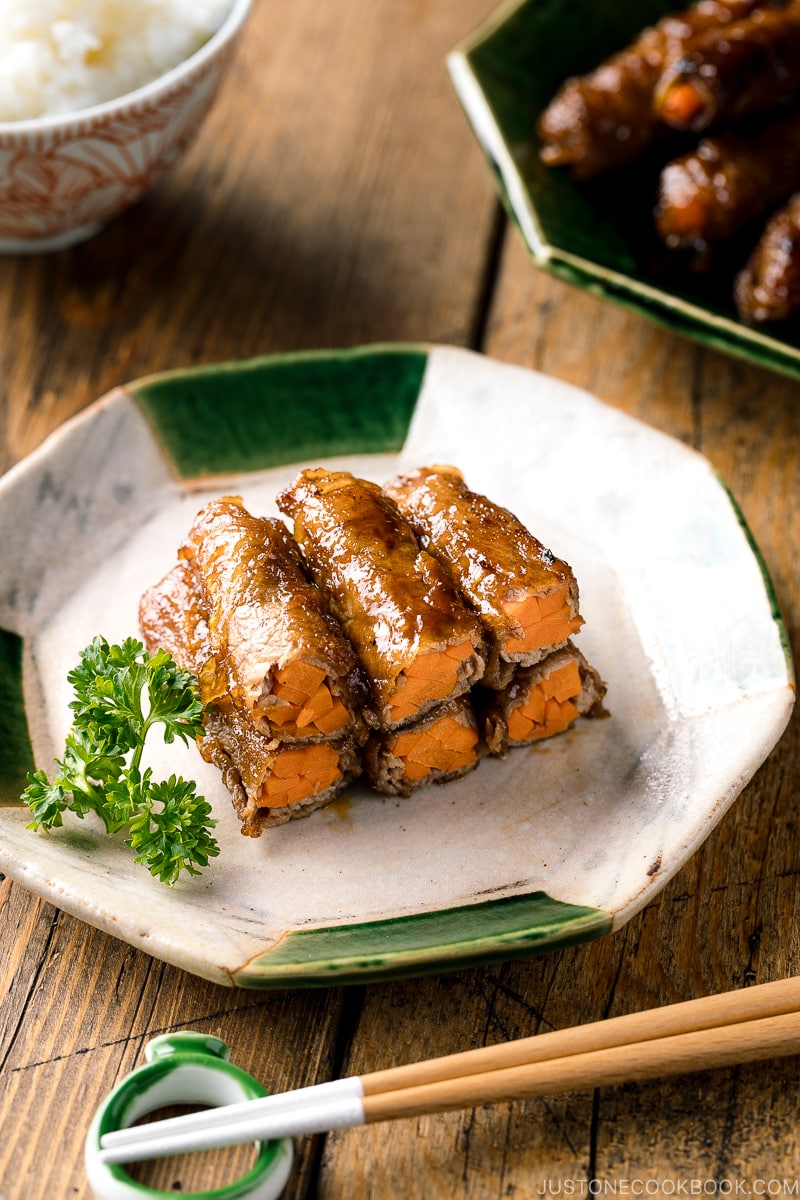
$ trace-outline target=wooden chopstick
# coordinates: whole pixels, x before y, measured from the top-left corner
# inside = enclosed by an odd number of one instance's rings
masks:
[[[790,1013],[667,1037],[629,1043],[563,1057],[420,1085],[364,1097],[365,1123],[429,1114],[488,1103],[499,1103],[570,1091],[674,1075],[800,1053],[800,1013]]]
[[[627,1043],[647,1041],[800,1010],[800,976],[708,996],[559,1030],[375,1072],[361,1076],[365,1096],[411,1087],[464,1075],[469,1075],[609,1048]]]
[[[800,979],[794,978],[455,1054],[256,1100],[106,1134],[102,1141],[101,1157],[108,1162],[128,1161],[264,1138],[297,1135],[410,1116],[700,1070],[800,1052]]]

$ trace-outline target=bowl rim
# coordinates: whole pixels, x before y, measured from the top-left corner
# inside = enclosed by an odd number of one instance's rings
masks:
[[[93,123],[132,105],[148,103],[178,83],[215,56],[240,30],[251,8],[252,0],[232,0],[222,24],[195,52],[167,71],[137,88],[98,104],[66,112],[15,121],[0,121],[0,138],[5,140],[16,137],[62,131],[72,126]]]

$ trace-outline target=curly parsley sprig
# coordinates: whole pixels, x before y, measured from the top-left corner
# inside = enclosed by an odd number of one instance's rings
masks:
[[[83,818],[91,811],[101,818],[108,834],[127,829],[125,841],[136,853],[135,861],[146,865],[153,875],[171,887],[183,869],[196,876],[220,850],[210,830],[216,823],[204,798],[196,794],[194,782],[174,776],[163,782],[153,781],[151,768],[140,768],[147,735],[155,725],[162,725],[164,742],[172,743],[176,737],[185,742],[201,734],[203,709],[194,675],[177,667],[170,654],[162,649],[150,656],[138,640],[129,637],[120,645],[112,645],[99,636],[81,653],[79,663],[67,676],[74,690],[72,727],[52,782],[43,770],[28,775],[28,786],[22,795],[33,816],[29,829],[61,827],[66,809]]]

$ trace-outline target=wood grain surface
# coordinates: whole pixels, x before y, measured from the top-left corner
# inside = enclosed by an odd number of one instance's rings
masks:
[[[152,194],[88,243],[57,255],[0,259],[0,469],[8,468],[69,416],[117,384],[155,370],[273,351],[413,339],[466,345],[580,385],[706,454],[735,495],[769,566],[792,643],[800,632],[800,385],[701,349],[538,272],[499,210],[492,182],[443,71],[443,55],[494,7],[490,0],[376,0],[372,3],[256,0],[247,34],[216,107],[189,154]],[[777,748],[706,843],[645,910],[613,936],[528,962],[511,962],[431,978],[340,989],[266,994],[223,989],[161,964],[63,914],[6,879],[0,883],[0,1195],[3,1200],[90,1198],[81,1155],[86,1126],[99,1101],[136,1064],[149,1037],[178,1027],[207,1031],[227,1040],[237,1062],[275,1090],[377,1068],[800,973],[800,826],[797,717]],[[796,1195],[800,1166],[796,1113],[800,1058],[385,1124],[300,1141],[286,1197],[517,1200],[546,1195],[711,1193]],[[178,1194],[217,1186],[240,1169],[230,1155],[208,1153],[140,1168],[138,1178]]]

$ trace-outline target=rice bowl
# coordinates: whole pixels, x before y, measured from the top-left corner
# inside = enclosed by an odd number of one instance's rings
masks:
[[[222,24],[198,49],[153,80],[114,98],[72,111],[12,121],[0,120],[0,253],[32,253],[60,249],[90,237],[112,218],[140,198],[177,159],[195,136],[216,94],[247,17],[252,0],[225,0]],[[186,0],[147,0],[145,7],[156,9],[186,4]],[[197,13],[210,13],[209,5],[221,0],[197,0]],[[0,1],[0,16],[17,6],[17,0]],[[0,58],[8,37],[0,33]],[[72,12],[88,1],[74,0]],[[50,0],[54,9],[59,0]]]

